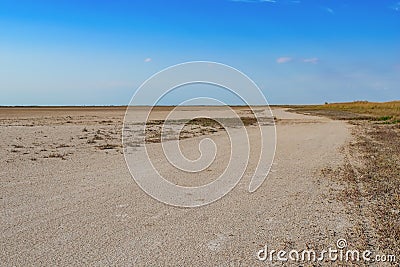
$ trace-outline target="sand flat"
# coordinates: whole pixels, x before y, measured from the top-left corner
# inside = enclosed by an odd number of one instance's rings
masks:
[[[158,266],[162,265],[215,266],[249,266],[266,265],[257,260],[256,254],[266,243],[277,249],[290,248],[305,249],[309,246],[323,248],[333,245],[352,225],[343,208],[330,194],[336,185],[322,176],[320,169],[339,166],[345,158],[340,149],[350,138],[349,126],[345,122],[290,113],[282,109],[273,109],[274,115],[277,119],[277,146],[276,157],[270,174],[264,184],[252,195],[247,191],[250,174],[246,174],[235,189],[222,199],[210,205],[193,209],[172,207],[159,202],[146,195],[133,180],[125,163],[121,143],[121,131],[125,108],[30,108],[0,108],[0,136],[1,210],[1,266],[20,265],[79,265]],[[198,137],[183,140],[186,147],[197,147]],[[162,118],[169,109],[156,110],[155,118]],[[224,138],[222,133],[212,133],[213,139]],[[187,183],[184,177],[175,176],[176,182]],[[223,166],[223,160],[215,168]],[[158,155],[155,148],[153,157]]]

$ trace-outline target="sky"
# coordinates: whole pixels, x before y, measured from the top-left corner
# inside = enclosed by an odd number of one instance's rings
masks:
[[[362,100],[373,101],[400,100],[400,1],[374,0],[196,0],[88,1],[64,0],[52,1],[0,0],[0,105],[128,105],[134,93],[144,81],[154,74],[172,65],[190,61],[206,61],[219,62],[234,67],[249,76],[260,88],[270,104],[306,104]],[[175,104],[188,98],[198,96],[219,95],[232,105],[238,103],[216,87],[197,86],[180,87],[180,91],[165,97],[161,104]]]

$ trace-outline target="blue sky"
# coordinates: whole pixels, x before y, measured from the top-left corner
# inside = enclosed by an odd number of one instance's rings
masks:
[[[219,62],[230,65],[244,72],[257,83],[271,104],[302,104],[359,100],[382,101],[400,99],[400,1],[294,0],[211,0],[75,1],[16,1],[0,0],[0,105],[127,105],[135,90],[151,75],[169,66],[187,61],[202,60]],[[180,96],[205,96],[211,89],[189,86],[184,94],[176,94],[165,99],[164,104],[176,104]]]

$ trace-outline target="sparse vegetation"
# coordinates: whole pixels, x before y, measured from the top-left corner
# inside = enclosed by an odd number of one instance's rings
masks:
[[[93,138],[94,142],[96,140],[104,140],[104,138],[97,134],[95,134]]]
[[[55,147],[58,148],[64,148],[71,147],[69,145],[65,144],[61,144]]]
[[[177,125],[185,124],[180,133],[179,139],[184,139],[204,135],[212,134],[224,129],[224,127],[235,127],[256,125],[258,119],[254,116],[244,116],[239,118],[196,118],[188,121],[186,120],[171,120],[167,121],[161,120],[153,120],[146,122],[146,139],[145,139],[147,143],[157,143],[161,142],[161,127],[168,125],[172,126]],[[267,121],[262,121],[263,124]]]
[[[47,156],[44,157],[47,158],[59,158],[63,160],[66,160],[66,156],[65,154],[57,153],[52,153]]]
[[[383,116],[376,119],[379,121],[387,121],[392,119],[394,117],[392,116]]]
[[[365,225],[365,221],[371,222],[371,226],[383,250],[388,249],[396,255],[400,255],[400,134],[400,101],[384,103],[372,103],[363,101],[361,102],[329,104],[317,106],[297,106],[291,110],[295,112],[326,116],[335,119],[342,119],[349,120],[356,127],[354,131],[355,142],[351,144],[351,150],[354,157],[361,154],[363,165],[355,167],[348,158],[342,169],[331,171],[336,175],[330,175],[324,171],[324,176],[339,177],[347,187],[341,194],[340,199],[347,205],[352,206],[350,210],[360,209],[362,219],[357,234],[363,237],[364,247],[369,245],[371,239],[375,239]]]
[[[388,249],[397,255],[400,255],[400,151],[400,129],[399,125],[393,125],[377,124],[364,122],[358,125],[356,131],[357,132],[356,141],[352,148],[361,155],[364,163],[362,167],[357,168],[359,179],[355,179],[356,173],[349,172],[346,182],[350,185],[343,195],[343,199],[345,203],[353,202],[355,204],[362,202],[360,206],[364,211],[363,215],[367,217],[366,219],[372,222],[372,226],[377,235],[377,242],[381,245],[382,249]],[[366,231],[365,235],[368,236],[368,231]],[[363,188],[362,192],[359,188]]]
[[[319,115],[326,116],[336,119],[353,120],[367,120],[380,121],[386,123],[398,123],[400,120],[400,101],[396,101],[380,103],[375,102],[361,101],[355,101],[357,102],[341,103],[333,103],[321,105],[316,105],[294,106],[290,107],[294,111],[302,113],[310,113],[315,115]]]
[[[98,149],[103,150],[117,149],[121,146],[120,145],[112,144],[103,144],[105,145],[101,145],[97,146]]]

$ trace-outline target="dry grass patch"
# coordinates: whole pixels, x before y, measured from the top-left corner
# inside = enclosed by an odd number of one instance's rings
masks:
[[[98,149],[103,150],[118,149],[122,146],[121,145],[113,144],[103,144],[105,145],[101,145],[97,146]]]
[[[217,118],[213,119],[209,118],[196,118],[188,121],[186,120],[171,120],[167,121],[163,120],[152,120],[147,122],[145,131],[146,135],[145,139],[146,143],[161,143],[161,137],[162,127],[174,126],[184,124],[183,128],[179,135],[179,139],[184,139],[204,135],[212,134],[224,130],[224,126],[227,127],[235,127],[256,125],[258,121],[256,117],[240,117],[240,119],[236,118]]]
[[[324,170],[323,174],[327,177],[335,177],[336,181],[347,186],[339,193],[339,198],[352,211],[359,210],[360,221],[358,229],[355,233],[358,237],[358,241],[366,246],[372,238],[381,250],[400,256],[400,122],[400,101],[382,103],[362,102],[338,103],[313,106],[299,106],[293,107],[292,111],[325,116],[335,119],[342,119],[349,120],[355,127],[353,133],[355,140],[351,145],[349,158],[342,168],[335,170]],[[361,165],[351,163],[355,159],[362,161]]]
[[[400,124],[379,124],[368,122],[358,122],[354,131],[355,137],[355,141],[352,145],[350,151],[351,156],[342,167],[335,170],[323,170],[324,177],[333,177],[335,181],[345,185],[345,187],[338,195],[338,199],[341,200],[350,212],[352,217],[357,219],[356,231],[352,234],[363,249],[368,248],[373,240],[374,248],[390,254],[400,255],[400,141]],[[351,162],[355,159],[361,159],[364,164],[356,165]]]
[[[53,153],[49,154],[50,155],[43,157],[46,158],[58,158],[64,160],[66,160],[66,156],[68,156],[66,154],[56,153]]]
[[[322,105],[291,106],[289,106],[292,111],[303,113],[309,113],[315,115],[320,115],[329,117],[334,119],[355,120],[370,120],[379,121],[387,124],[396,123],[400,123],[400,101],[385,102],[383,103],[363,101],[355,101],[357,102],[341,103],[333,103]]]

